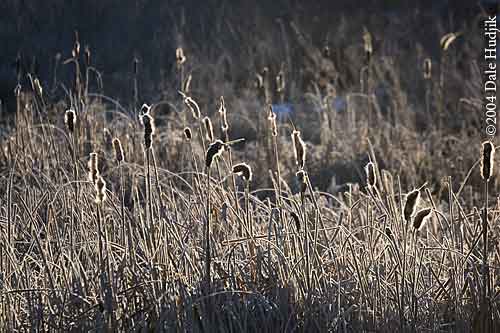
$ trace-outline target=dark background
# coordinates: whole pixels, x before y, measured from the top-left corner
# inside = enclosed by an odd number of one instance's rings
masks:
[[[92,62],[103,75],[104,92],[126,101],[131,95],[131,82],[132,60],[135,54],[140,60],[141,100],[159,99],[162,94],[170,95],[174,73],[174,50],[179,45],[184,47],[194,73],[203,71],[204,67],[216,63],[223,53],[231,59],[231,75],[222,78],[234,85],[236,94],[248,73],[265,65],[279,63],[283,58],[280,27],[276,19],[282,19],[288,31],[288,22],[295,21],[319,45],[326,39],[335,46],[359,42],[363,25],[374,33],[376,47],[390,54],[390,41],[397,44],[400,53],[413,52],[418,45],[425,54],[438,56],[440,36],[447,32],[460,30],[465,26],[473,26],[480,12],[479,2],[474,0],[424,1],[373,0],[299,1],[269,0],[259,1],[184,0],[180,1],[137,0],[94,0],[78,1],[56,0],[33,1],[25,0],[1,0],[0,8],[0,100],[11,107],[16,78],[14,62],[17,54],[22,54],[25,72],[35,72],[44,86],[52,86],[55,57],[59,52],[62,61],[69,58],[74,41],[74,31],[78,30],[82,47],[88,45],[92,52]],[[69,86],[72,73],[71,64],[59,67],[59,78]],[[197,87],[203,91],[201,81]]]

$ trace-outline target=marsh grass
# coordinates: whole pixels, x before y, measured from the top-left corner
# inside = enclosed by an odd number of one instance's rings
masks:
[[[373,127],[367,139],[369,123],[352,117],[356,97],[370,100],[371,91],[349,94],[347,112],[322,117],[297,114],[290,127],[273,112],[269,70],[258,73],[262,114],[250,115],[234,101],[219,100],[219,128],[213,128],[199,109],[209,110],[209,104],[184,86],[172,106],[190,113],[164,116],[158,105],[144,106],[138,120],[138,64],[134,60],[134,105],[130,113],[115,100],[91,94],[88,82],[75,84],[68,96],[75,115],[58,111],[54,119],[41,83],[16,89],[16,117],[10,136],[1,139],[0,186],[6,189],[0,196],[1,282],[0,331],[177,331],[211,332],[282,331],[451,331],[498,330],[500,317],[498,282],[500,255],[498,247],[498,205],[489,202],[490,190],[498,190],[498,176],[492,171],[494,143],[485,143],[480,161],[474,146],[462,144],[434,129],[423,138],[400,119],[395,123],[390,114],[376,115],[380,130]],[[282,64],[277,79],[277,98],[281,101],[294,83]],[[377,79],[382,66],[373,47],[363,47],[371,63],[370,82]],[[258,140],[234,140],[244,126],[257,128]],[[327,128],[320,143],[300,117]],[[76,46],[71,62],[76,68],[75,82],[79,80]],[[453,169],[450,161],[460,154],[464,160]],[[261,116],[267,114],[267,126],[257,125]],[[264,149],[261,144],[266,137],[273,149]],[[30,104],[24,102],[24,93],[33,93]],[[401,101],[394,101],[393,113],[398,114]],[[179,72],[187,60],[178,56]],[[108,128],[113,147],[102,133]],[[321,168],[328,168],[329,177],[321,175]],[[86,95],[84,106],[77,98]],[[316,99],[325,104],[320,92]],[[189,149],[189,158],[180,158]]]

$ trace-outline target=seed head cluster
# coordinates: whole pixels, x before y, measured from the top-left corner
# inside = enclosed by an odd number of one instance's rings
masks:
[[[73,133],[75,128],[76,122],[76,114],[74,110],[72,109],[68,109],[65,113],[65,114],[64,120],[66,127],[70,133]]]
[[[233,166],[232,171],[235,174],[237,174],[243,178],[246,182],[250,182],[252,179],[252,170],[250,166],[248,164],[244,163],[240,163]]]
[[[224,150],[225,146],[225,144],[220,140],[216,140],[210,144],[207,150],[206,157],[206,168],[210,168],[215,158],[220,156]]]
[[[489,141],[486,141],[482,143],[481,164],[481,176],[487,183],[491,177],[493,172],[494,158],[495,148],[493,144]]]
[[[304,142],[301,137],[300,132],[301,131],[294,130],[292,133],[292,138],[294,150],[294,155],[296,163],[300,169],[303,169],[305,165],[306,153],[306,147]]]

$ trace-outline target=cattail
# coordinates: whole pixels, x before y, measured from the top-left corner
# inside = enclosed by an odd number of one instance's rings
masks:
[[[275,137],[276,137],[278,133],[277,133],[276,114],[273,112],[272,105],[269,105],[269,114],[268,119],[270,123],[272,136]]]
[[[294,150],[294,156],[296,161],[296,165],[298,165],[300,169],[303,169],[305,165],[306,149],[306,148],[305,144],[301,138],[300,133],[300,131],[294,130],[292,133],[292,138]]]
[[[86,45],[85,48],[84,52],[85,54],[85,58],[86,66],[89,67],[90,67],[91,61],[91,53],[90,49],[88,45]]]
[[[447,50],[449,47],[456,39],[458,37],[462,34],[460,33],[448,33],[443,36],[440,41],[440,45],[443,51],[447,51]]]
[[[367,183],[369,187],[374,187],[376,184],[376,179],[375,166],[373,162],[369,162],[365,167],[365,170],[367,178]]]
[[[94,184],[96,184],[96,182],[100,174],[99,175],[98,164],[98,157],[97,153],[92,152],[94,153],[90,153],[90,158],[88,163],[89,173],[88,177],[90,181]]]
[[[137,76],[138,74],[138,70],[139,60],[136,55],[135,57],[134,55],[133,64],[133,70],[134,76]]]
[[[258,73],[255,73],[255,78],[254,85],[256,89],[260,89],[263,88],[263,76]]]
[[[143,104],[141,107],[140,112],[139,110],[139,115],[142,116],[142,115],[150,112],[151,108],[151,106],[146,104]]]
[[[367,63],[368,62],[371,60],[371,56],[373,52],[372,37],[369,31],[364,27],[363,30],[364,30],[363,34],[364,48],[366,59]]]
[[[328,58],[330,57],[331,53],[331,51],[329,45],[325,43],[325,44],[322,49],[322,51],[323,57]]]
[[[432,210],[431,208],[427,208],[420,210],[415,216],[413,223],[413,226],[415,230],[420,230],[421,228],[429,217],[431,216]]]
[[[214,141],[214,136],[212,123],[209,117],[204,117],[203,120],[206,132],[206,137],[210,142]]]
[[[197,103],[190,97],[183,94],[182,94],[184,98],[184,103],[190,110],[192,114],[195,119],[199,119],[201,116],[200,108],[199,107]]]
[[[178,47],[176,50],[176,62],[179,69],[185,62],[187,58],[186,57],[184,54],[183,48],[182,47]]]
[[[106,183],[102,177],[100,176],[98,176],[95,183],[96,197],[95,199],[97,204],[102,204],[106,199]]]
[[[192,132],[190,128],[189,127],[185,127],[184,130],[184,135],[187,141],[190,141],[192,138]]]
[[[283,93],[285,88],[285,82],[284,71],[281,69],[277,75],[276,78],[276,89],[277,93]]]
[[[481,176],[486,182],[488,182],[493,172],[494,158],[495,148],[493,144],[489,141],[486,141],[482,143],[481,164],[480,166]]]
[[[78,31],[75,31],[75,42],[74,47],[72,51],[72,55],[74,59],[77,59],[79,57],[80,53],[80,44],[79,40]]]
[[[190,85],[192,80],[192,76],[193,75],[189,74],[186,79],[184,83],[183,90],[185,93],[189,93],[190,89]]]
[[[210,144],[207,150],[206,157],[206,168],[210,168],[212,164],[214,159],[222,154],[223,150],[224,152],[225,144],[220,140],[216,140]]]
[[[420,189],[416,189],[411,192],[407,195],[406,202],[404,208],[404,215],[405,221],[409,222],[411,218],[414,214],[419,202],[421,194]]]
[[[20,81],[22,73],[21,72],[22,68],[21,67],[21,55],[22,54],[18,53],[16,59],[16,70],[17,80]]]
[[[227,131],[229,127],[227,120],[227,112],[225,106],[225,102],[223,96],[221,96],[220,99],[220,106],[218,111],[221,116],[222,120],[222,129],[223,131]]]
[[[73,109],[69,109],[65,112],[64,121],[67,128],[70,133],[73,133],[75,128],[76,122],[76,114],[74,110]]]
[[[144,128],[144,145],[145,149],[150,149],[152,145],[153,136],[155,132],[154,120],[152,116],[147,112],[142,115],[140,119],[142,124]]]
[[[232,171],[235,174],[237,174],[243,178],[246,182],[250,182],[252,179],[252,172],[251,168],[248,164],[244,163],[240,163],[233,166]]]
[[[124,161],[124,154],[122,145],[120,139],[116,138],[114,138],[112,142],[113,147],[114,149],[116,161],[120,163]]]
[[[432,75],[432,62],[430,58],[426,58],[424,59],[423,70],[423,75],[424,79],[428,80],[431,79]]]
[[[20,84],[17,84],[14,90],[14,93],[16,97],[20,97],[22,88]]]
[[[307,187],[307,182],[308,178],[307,174],[304,170],[300,169],[296,174],[298,182],[300,186],[300,192],[303,193],[306,191]]]
[[[36,93],[40,96],[38,97],[43,97],[43,89],[40,82],[38,78],[35,78],[34,81],[34,86]]]

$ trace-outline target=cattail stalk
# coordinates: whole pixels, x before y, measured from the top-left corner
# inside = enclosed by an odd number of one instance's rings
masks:
[[[115,159],[118,164],[119,171],[120,177],[120,191],[121,199],[120,197],[121,205],[121,210],[120,208],[122,223],[121,230],[121,234],[120,238],[121,244],[125,246],[125,230],[127,229],[126,225],[125,216],[125,194],[124,183],[123,170],[124,154],[122,145],[120,139],[114,138],[112,142],[113,147],[115,154]],[[128,249],[130,252],[130,245]],[[130,234],[130,230],[128,233]]]
[[[489,329],[490,314],[489,316],[489,303],[490,299],[489,294],[489,286],[490,282],[489,275],[488,250],[488,220],[489,188],[489,182],[493,174],[495,147],[489,140],[482,143],[481,158],[481,176],[484,181],[485,195],[485,200],[484,215],[482,221],[482,228],[483,244],[482,255],[483,259],[482,290],[482,303],[481,307],[483,330],[486,331]]]

